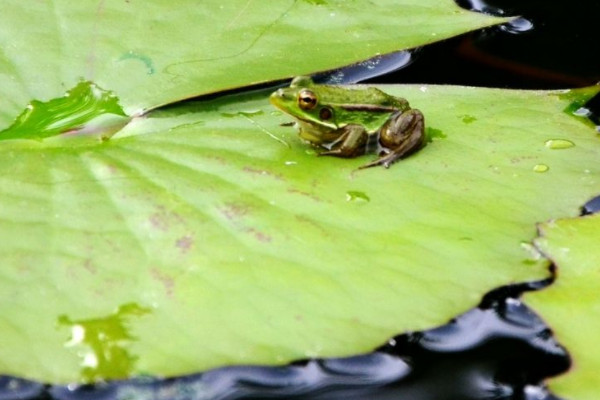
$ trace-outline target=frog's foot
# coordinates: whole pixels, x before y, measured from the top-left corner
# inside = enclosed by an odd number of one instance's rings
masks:
[[[339,138],[328,146],[329,150],[321,152],[317,155],[322,156],[332,156],[349,158],[364,154],[368,138],[368,135],[364,127],[357,125],[348,125],[342,128],[343,131]]]
[[[389,168],[394,162],[400,158],[397,154],[393,152],[388,152],[390,153],[384,153],[377,159],[373,161],[359,167],[359,169],[364,169],[372,167],[381,165],[385,167],[385,168]]]
[[[384,150],[379,158],[360,167],[360,169],[381,165],[387,168],[396,161],[409,155],[420,149],[425,145],[426,141],[424,130],[424,119],[423,114],[418,110],[412,109],[405,112],[392,116],[388,122],[383,126],[380,135],[380,143]]]

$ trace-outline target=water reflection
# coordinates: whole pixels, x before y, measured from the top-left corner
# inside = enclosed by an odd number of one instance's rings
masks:
[[[379,55],[373,58],[348,66],[321,74],[315,76],[314,81],[318,83],[327,84],[351,84],[363,81],[374,77],[392,72],[403,68],[407,66],[412,62],[414,53],[418,51],[416,48],[410,51],[401,51],[383,55]]]

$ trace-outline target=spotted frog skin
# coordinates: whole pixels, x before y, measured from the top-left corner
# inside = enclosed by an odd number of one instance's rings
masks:
[[[407,100],[386,94],[375,87],[352,89],[341,86],[315,84],[310,77],[301,76],[295,78],[287,88],[281,88],[271,94],[270,101],[274,106],[293,117],[297,121],[300,137],[324,150],[318,155],[350,158],[365,154],[375,141],[379,154],[378,158],[359,168],[366,168],[381,165],[387,168],[394,162],[411,154],[423,147],[427,141],[424,132],[424,116],[419,110],[411,109]]]

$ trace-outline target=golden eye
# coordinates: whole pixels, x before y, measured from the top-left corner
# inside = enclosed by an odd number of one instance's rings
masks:
[[[301,90],[298,96],[298,104],[301,109],[306,110],[310,110],[315,108],[317,104],[317,98],[315,94],[311,91],[307,89],[302,89],[304,90]]]
[[[333,114],[332,110],[326,106],[319,111],[319,116],[321,120],[328,120],[332,118]]]

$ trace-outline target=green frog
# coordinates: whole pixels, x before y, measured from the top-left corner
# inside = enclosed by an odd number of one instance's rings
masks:
[[[315,84],[310,77],[300,76],[293,79],[289,87],[280,89],[271,94],[270,100],[273,105],[296,119],[300,136],[312,144],[325,149],[319,156],[355,157],[374,150],[379,153],[379,157],[359,168],[366,168],[381,165],[387,168],[397,160],[406,157],[423,147],[427,141],[424,132],[424,116],[419,110],[411,109],[407,100],[387,94],[373,87],[352,89],[339,86]]]

